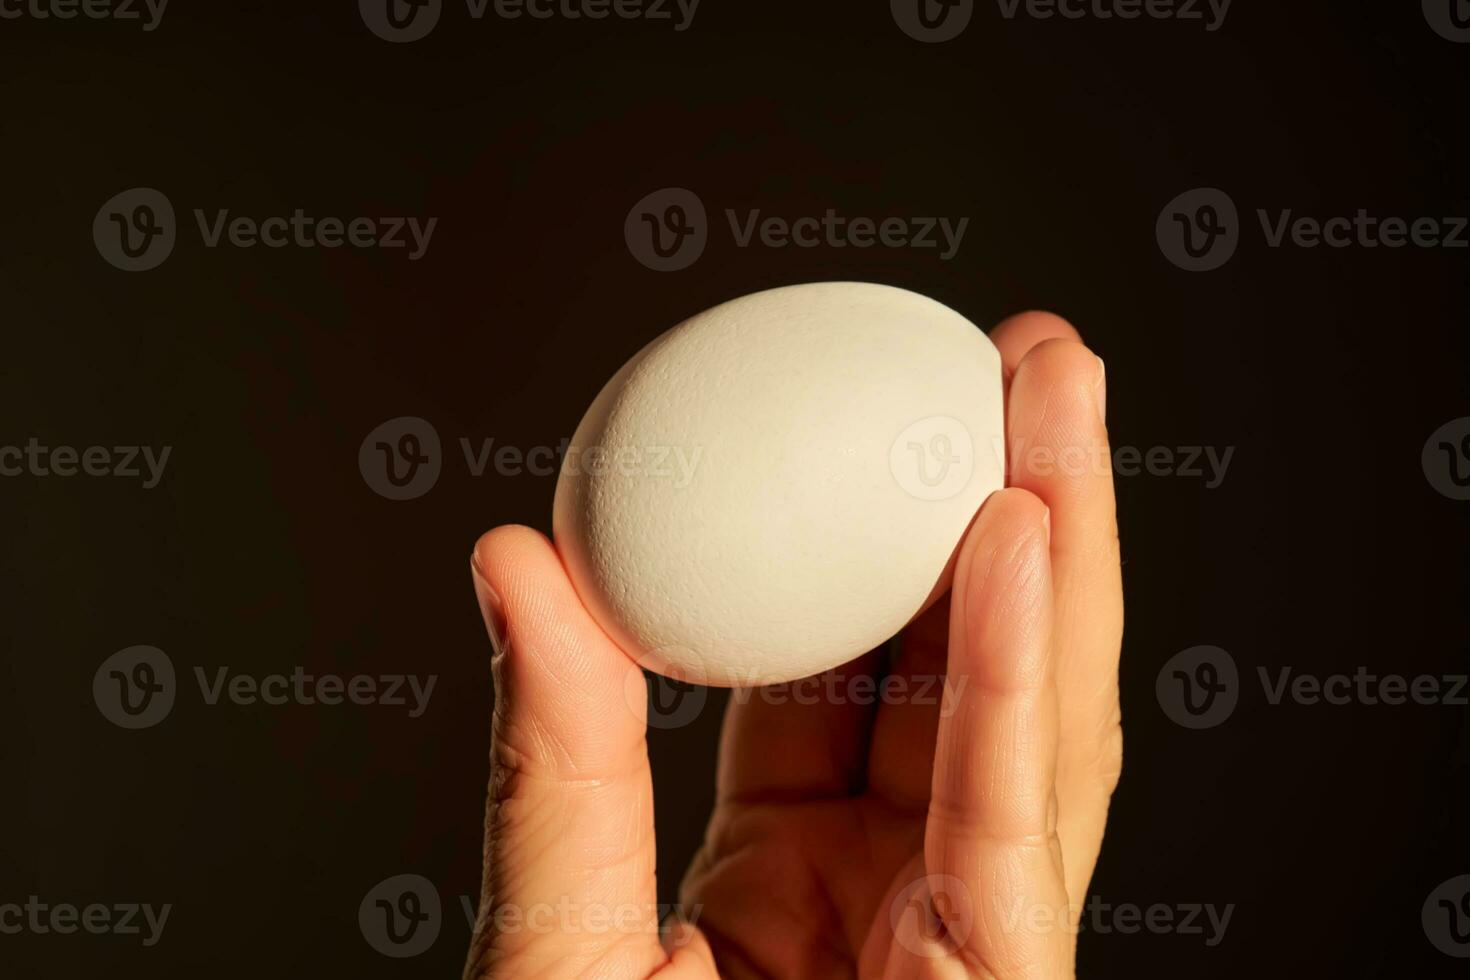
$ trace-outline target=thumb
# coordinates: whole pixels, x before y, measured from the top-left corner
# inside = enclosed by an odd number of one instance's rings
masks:
[[[607,638],[583,608],[550,541],[530,528],[507,526],[490,531],[477,544],[472,559],[473,584],[492,639],[495,695],[480,910],[465,977],[580,975],[594,965],[607,976],[646,976],[669,961],[659,942],[651,777],[645,743],[646,722],[629,691],[643,691],[640,669]]]

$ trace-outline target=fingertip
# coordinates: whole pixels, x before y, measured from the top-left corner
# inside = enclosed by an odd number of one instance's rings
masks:
[[[991,331],[990,338],[1000,352],[1006,374],[1013,374],[1022,360],[1035,346],[1050,340],[1066,340],[1080,343],[1081,335],[1070,322],[1058,315],[1047,311],[1029,310],[1006,318]]]
[[[1049,389],[1059,386],[1075,387],[1091,394],[1103,378],[1103,360],[1084,343],[1077,339],[1054,338],[1045,340],[1031,348],[1017,367],[1016,376],[1018,382],[1023,376],[1028,384],[1040,384]]]
[[[975,547],[970,556],[970,567],[986,559],[986,553],[1005,543],[1020,544],[1038,538],[1044,543],[1050,538],[1050,510],[1043,500],[1030,490],[1020,487],[1007,487],[992,494],[981,509],[971,532]]]
[[[968,652],[965,663],[989,685],[999,689],[1034,683],[1036,673],[1044,668],[1043,644],[1035,641],[1045,632],[1050,609],[1051,584],[1049,551],[1050,511],[1040,498],[1023,488],[1008,488],[991,495],[975,524],[956,582],[962,601],[951,605],[962,609],[957,638]]]
[[[1031,491],[1020,487],[1006,487],[991,494],[985,501],[967,533],[956,559],[954,581],[956,593],[964,594],[978,578],[983,579],[985,566],[990,562],[994,549],[999,542],[1006,540],[1017,541],[1032,536],[1039,527],[1045,539],[1050,539],[1050,512],[1045,503]]]
[[[644,727],[644,687],[638,667],[606,635],[582,604],[551,541],[542,533],[526,526],[506,525],[487,532],[475,544],[471,557],[472,578],[493,646],[492,671],[496,703],[497,745],[515,747],[519,766],[549,779],[581,779],[589,773],[623,772],[639,763]]]
[[[565,676],[617,678],[633,663],[612,642],[584,606],[552,541],[538,530],[520,525],[503,525],[483,534],[476,543],[471,556],[472,577],[497,651],[516,646],[520,660],[532,654]]]
[[[549,554],[555,557],[554,547],[545,535],[527,526],[510,524],[494,528],[480,536],[472,550],[471,560],[474,571],[492,585],[504,579],[509,574]]]
[[[1039,345],[1024,358],[1010,386],[1007,422],[1007,481],[1037,492],[1059,515],[1064,526],[1075,527],[1078,514],[1095,514],[1087,524],[1103,527],[1112,511],[1112,452],[1104,416],[1106,392],[1105,368],[1101,359],[1083,343],[1052,339]]]

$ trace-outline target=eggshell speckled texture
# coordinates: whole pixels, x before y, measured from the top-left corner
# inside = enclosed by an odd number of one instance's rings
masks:
[[[785,287],[745,296],[701,313],[654,339],[608,382],[579,425],[563,463],[554,506],[554,538],[580,598],[611,639],[647,668],[687,681],[726,686],[768,684],[804,677],[844,663],[883,643],[910,620],[942,582],[966,528],[987,496],[1003,484],[1003,398],[999,353],[979,329],[950,308],[912,292],[876,284],[836,282]]]

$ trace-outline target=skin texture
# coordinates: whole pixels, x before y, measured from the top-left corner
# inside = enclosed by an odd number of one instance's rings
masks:
[[[655,880],[652,782],[646,746],[639,670],[587,616],[549,540],[526,527],[498,527],[479,540],[471,563],[475,588],[492,640],[495,699],[481,912],[465,973],[467,978],[937,977],[1054,978],[1074,975],[1076,919],[1095,865],[1123,757],[1117,679],[1123,615],[1118,539],[1105,424],[1103,366],[1067,323],[1047,313],[1023,313],[1004,322],[990,335],[1002,354],[1007,383],[1008,488],[990,496],[957,553],[953,589],[911,624],[895,646],[836,669],[842,692],[861,674],[894,675],[943,697],[871,698],[733,699],[723,724],[716,811],[680,892],[686,917],[659,934]]]

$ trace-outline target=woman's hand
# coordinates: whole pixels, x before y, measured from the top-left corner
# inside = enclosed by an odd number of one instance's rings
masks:
[[[1104,410],[1103,365],[1056,316],[1030,312],[1010,319],[991,333],[1007,371],[1008,488],[988,499],[961,546],[951,593],[911,624],[895,647],[836,669],[820,689],[849,691],[857,674],[893,675],[893,698],[834,697],[803,705],[757,692],[731,701],[723,731],[716,811],[680,896],[694,923],[677,923],[660,936],[657,911],[652,785],[645,740],[646,721],[624,692],[643,689],[639,668],[611,643],[582,607],[550,542],[529,528],[502,527],[482,537],[473,558],[475,587],[494,643],[495,705],[480,914],[465,976],[470,978],[592,976],[609,978],[754,977],[1071,977],[1077,919],[1098,854],[1122,753],[1117,677],[1122,621],[1120,566]]]

